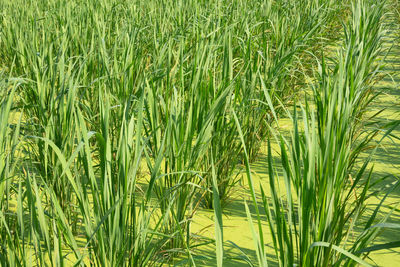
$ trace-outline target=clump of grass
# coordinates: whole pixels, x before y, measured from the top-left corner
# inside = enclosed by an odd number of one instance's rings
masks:
[[[101,132],[92,132],[87,129],[81,110],[77,112],[78,138],[83,147],[78,155],[83,177],[78,181],[76,194],[79,204],[79,213],[82,217],[82,225],[87,242],[86,246],[89,252],[89,260],[98,264],[143,266],[155,264],[160,258],[159,252],[168,238],[158,234],[164,215],[152,222],[156,211],[146,197],[140,196],[136,189],[137,173],[139,169],[144,146],[142,138],[143,115],[139,112],[138,117],[134,116],[133,108],[143,109],[143,92],[140,99],[132,99],[132,104],[128,104],[123,107],[124,111],[122,117],[115,121],[111,121],[110,95],[99,95],[100,118]],[[115,144],[113,136],[115,124],[118,124],[119,132]],[[96,142],[95,151],[92,151],[90,139],[95,138]],[[149,188],[145,195],[150,195]],[[94,163],[98,158],[98,164]]]
[[[364,260],[368,254],[367,246],[376,238],[380,227],[373,225],[378,221],[377,212],[382,204],[378,205],[370,218],[364,222],[362,216],[372,189],[373,169],[368,170],[370,156],[360,168],[355,162],[362,151],[366,150],[377,131],[362,131],[364,115],[370,103],[376,95],[372,87],[380,67],[378,56],[381,50],[382,37],[384,32],[381,25],[385,3],[373,1],[356,1],[352,7],[352,18],[345,30],[345,39],[344,44],[331,68],[326,65],[324,59],[319,66],[318,85],[313,87],[315,111],[307,101],[305,106],[300,106],[301,120],[295,105],[293,114],[288,113],[295,128],[288,139],[277,131],[275,136],[280,148],[280,166],[283,172],[282,177],[278,175],[270,143],[268,147],[269,197],[261,186],[263,206],[273,241],[273,246],[279,264],[283,266],[303,265],[308,266],[354,266],[358,264],[368,265]],[[255,240],[258,247],[258,258],[260,266],[266,266],[262,229],[259,221],[259,235]],[[355,238],[351,237],[356,234],[355,226],[363,225],[363,231]]]
[[[10,114],[12,107],[15,90],[16,86],[12,86],[12,90],[8,90],[10,85],[3,73],[0,73],[1,77],[0,84],[1,91],[0,100],[0,124],[1,128],[0,133],[0,205],[0,236],[2,240],[6,240],[7,232],[10,232],[11,222],[10,216],[8,215],[10,203],[12,196],[11,183],[14,173],[16,164],[15,153],[15,147],[18,141],[19,128],[19,124],[14,124],[14,135],[11,130],[11,118]],[[7,259],[8,251],[6,242],[0,246],[0,263],[5,264]]]
[[[18,175],[18,170],[21,160],[20,138],[21,130],[21,119],[22,115],[18,114],[17,110],[17,106],[14,100],[18,88],[26,82],[22,79],[17,79],[7,76],[2,72],[0,72],[0,86],[1,90],[0,97],[0,123],[1,127],[0,134],[0,221],[0,237],[3,242],[0,247],[0,264],[6,266],[9,264],[13,265],[17,262],[16,258],[22,253],[19,243],[21,242],[18,227],[21,217],[12,208],[17,196],[17,186],[15,182]]]

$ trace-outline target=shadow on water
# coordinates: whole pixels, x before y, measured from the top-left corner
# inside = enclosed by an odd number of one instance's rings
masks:
[[[224,242],[224,266],[240,267],[251,266],[251,264],[257,267],[257,261],[255,251],[250,249],[242,248],[239,249],[235,243],[235,245],[228,240]],[[201,266],[205,267],[212,266],[216,266],[215,250],[203,249],[197,249],[194,258],[197,266]],[[278,263],[274,260],[275,256],[267,252],[273,249],[266,248],[267,253],[266,254],[268,262],[268,266],[278,267]]]

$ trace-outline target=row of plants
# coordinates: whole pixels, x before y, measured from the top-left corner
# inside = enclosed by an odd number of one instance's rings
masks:
[[[268,266],[264,233],[268,232],[272,237],[272,248],[280,266],[354,266],[358,265],[371,266],[366,260],[372,251],[396,247],[399,242],[391,242],[373,247],[374,241],[384,228],[399,228],[397,224],[385,223],[395,208],[382,217],[378,215],[388,195],[399,188],[399,180],[383,195],[371,214],[366,214],[369,199],[380,194],[385,180],[392,177],[377,178],[370,163],[381,140],[390,134],[398,123],[392,123],[375,128],[369,127],[370,120],[382,111],[372,115],[367,112],[378,94],[373,85],[381,78],[382,63],[382,37],[386,34],[381,23],[385,15],[386,2],[368,1],[355,1],[352,6],[352,18],[345,27],[343,45],[329,62],[323,57],[314,76],[315,83],[311,84],[312,96],[302,104],[294,105],[293,111],[287,110],[287,115],[293,124],[293,129],[289,136],[277,128],[272,130],[274,134],[268,142],[268,172],[269,180],[261,182],[262,203],[260,212],[254,196],[257,219],[258,233],[252,223],[250,225],[254,234],[259,266]],[[280,157],[277,161],[271,149],[271,141],[279,144]],[[265,214],[268,228],[263,230],[261,214]],[[385,129],[377,145],[373,141],[381,132]],[[370,155],[365,159],[359,159],[363,152]],[[253,195],[256,186],[249,183]],[[248,168],[248,179],[251,180],[251,173]],[[252,220],[248,210],[248,220]]]
[[[346,2],[326,0],[276,1],[124,1],[114,0],[76,1],[17,1],[0,2],[0,65],[1,69],[0,160],[0,238],[0,264],[8,266],[56,265],[145,266],[173,263],[184,257],[188,263],[195,265],[194,246],[198,246],[190,227],[193,216],[199,208],[214,208],[217,220],[217,262],[222,265],[222,210],[239,181],[238,165],[256,160],[261,143],[275,130],[270,126],[294,99],[305,75],[314,67],[303,59],[321,48],[330,25],[336,25]],[[333,69],[320,63],[319,85],[314,88],[316,120],[307,104],[304,117],[310,134],[320,129],[309,137],[296,130],[293,141],[297,150],[288,149],[290,142],[282,141],[282,149],[286,154],[286,182],[298,180],[287,192],[298,192],[297,199],[328,186],[335,196],[354,191],[348,188],[348,174],[352,173],[357,155],[369,142],[359,142],[361,125],[357,124],[372,97],[371,85],[376,73],[375,64],[382,32],[380,26],[383,4],[376,9],[369,3],[358,2],[353,8],[353,20],[346,29],[344,48]],[[313,227],[312,216],[298,221],[293,198],[284,205],[271,187],[275,213],[266,213],[272,230],[277,219],[284,222],[287,214],[291,219],[279,232],[287,231],[287,235],[275,237],[277,256],[285,267],[299,259],[300,265],[333,261],[330,255],[339,256],[318,248],[308,257],[311,240],[341,245],[343,233],[329,229],[304,232],[303,246],[294,245],[297,227]],[[307,164],[318,164],[307,169],[306,176],[319,181],[312,188],[302,188],[302,162],[289,164],[312,155],[318,156]],[[338,219],[347,228],[350,217],[342,218],[349,210],[338,203],[339,217],[320,222],[327,227]],[[354,188],[364,182],[363,168],[356,177]],[[264,264],[264,246],[260,240],[259,250],[260,264]],[[309,239],[312,234],[323,235],[326,231],[330,238]],[[337,183],[319,177],[337,176]],[[358,212],[365,202],[361,201],[352,209]],[[269,212],[268,199],[264,194],[265,211]],[[343,146],[343,158],[334,156]],[[280,180],[271,170],[271,182]],[[324,209],[314,216],[327,216]],[[318,209],[326,206],[318,202],[314,206]],[[340,174],[335,168],[342,163]]]

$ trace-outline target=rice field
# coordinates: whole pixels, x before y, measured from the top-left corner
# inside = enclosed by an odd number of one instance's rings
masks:
[[[399,71],[400,4],[394,0],[150,0],[146,1],[98,0],[1,0],[0,5],[0,266],[370,266],[400,266],[400,116]]]

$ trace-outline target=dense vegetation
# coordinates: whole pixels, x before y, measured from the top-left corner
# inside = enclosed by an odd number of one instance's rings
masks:
[[[267,266],[265,231],[273,237],[274,262],[282,266],[353,266],[358,263],[368,265],[365,259],[372,250],[371,245],[383,227],[399,228],[379,217],[380,204],[367,220],[362,216],[368,201],[382,180],[370,180],[374,173],[369,163],[374,151],[373,138],[382,132],[388,137],[397,123],[371,128],[366,113],[377,93],[372,86],[381,78],[382,40],[385,30],[382,23],[387,8],[385,1],[365,0],[346,1],[320,0],[229,1],[165,0],[133,1],[109,0],[41,0],[35,1],[5,0],[0,2],[0,265],[5,266],[144,266],[176,264],[194,265],[198,262],[195,247],[215,245],[215,265],[222,266],[224,260],[223,211],[236,187],[245,180],[253,198],[245,207],[256,247],[257,263],[245,257],[244,264]],[[215,214],[215,237],[210,241],[198,241],[190,225],[199,209],[212,209]],[[252,178],[251,163],[257,161],[261,146],[268,143],[268,180],[256,185]],[[278,127],[280,118],[288,118],[293,129],[289,135]],[[357,164],[360,154],[366,151],[371,155],[361,166]],[[272,154],[271,143],[280,145],[279,160]],[[268,222],[269,230],[262,226],[263,221]],[[399,190],[397,182],[391,190]],[[252,216],[248,205],[255,209]],[[260,186],[261,196],[255,194]]]

